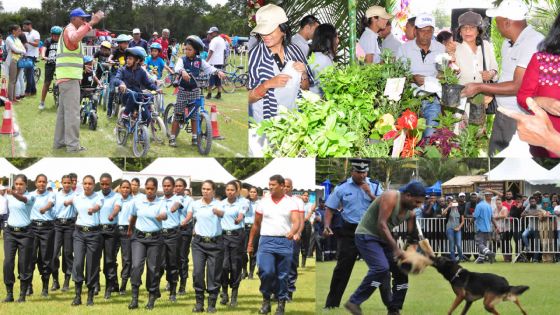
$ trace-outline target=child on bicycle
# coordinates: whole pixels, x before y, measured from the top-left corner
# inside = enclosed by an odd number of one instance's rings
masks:
[[[190,111],[195,107],[194,103],[200,99],[201,95],[201,90],[196,80],[203,72],[208,75],[213,74],[217,74],[220,78],[224,78],[225,74],[205,61],[201,59],[200,54],[204,49],[204,45],[201,39],[197,35],[192,35],[186,38],[184,49],[185,56],[178,59],[174,69],[176,74],[181,75],[174,112],[175,119],[173,120],[169,145],[176,148],[176,136],[178,135],[179,121],[186,117],[185,108]],[[191,119],[192,133],[192,144],[196,146],[197,140],[197,129],[196,121],[198,113],[195,113]]]
[[[149,72],[157,75],[157,80],[161,80],[163,73],[163,69],[166,69],[169,73],[174,74],[173,70],[165,63],[164,59],[160,57],[161,51],[162,51],[162,47],[160,43],[155,42],[150,45],[150,56],[148,56],[144,62]]]
[[[149,78],[145,70],[141,67],[141,63],[146,57],[146,52],[142,47],[138,46],[137,47],[127,48],[126,51],[126,65],[120,68],[119,69],[114,79],[114,86],[118,86],[121,93],[125,93],[129,89],[140,94],[144,89],[162,91],[157,89],[157,87]],[[121,120],[125,120],[129,118],[130,113],[132,113],[137,105],[134,100],[134,98],[130,93],[126,93],[123,97],[124,110],[121,116]],[[147,121],[150,116],[149,109],[143,110],[143,119]]]
[[[99,78],[103,77],[102,76],[104,71],[111,70],[107,67],[109,67],[109,58],[111,55],[111,47],[112,49],[111,43],[107,41],[103,41],[100,45],[99,50],[94,53],[93,57],[97,64],[95,75]],[[109,71],[109,82],[112,77]]]
[[[128,44],[131,39],[130,35],[120,34],[115,40],[117,43],[117,47],[113,50],[111,55],[109,58],[109,62],[114,63],[113,67],[111,71],[111,76],[114,78],[118,69],[126,64],[126,49],[128,48]],[[113,109],[113,103],[115,92],[111,90],[109,94],[107,113],[107,118],[111,117]],[[115,86],[114,82],[111,82],[111,86]]]
[[[42,89],[41,96],[41,100],[39,105],[39,109],[42,110],[45,108],[45,101],[48,90],[54,78],[55,71],[56,65],[56,58],[59,38],[62,32],[62,28],[59,26],[53,26],[50,31],[51,37],[45,40],[44,47],[41,51],[41,58],[46,61],[45,66],[45,76],[44,83]]]

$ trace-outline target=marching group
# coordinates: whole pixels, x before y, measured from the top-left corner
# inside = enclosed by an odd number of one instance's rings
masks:
[[[277,301],[276,314],[284,314],[286,301],[292,301],[298,275],[300,248],[302,253],[306,252],[306,246],[300,246],[301,240],[310,237],[309,225],[314,219],[315,205],[309,201],[308,191],[299,196],[292,195],[292,181],[279,175],[270,177],[268,190],[261,199],[258,187],[250,187],[237,180],[225,184],[225,198],[221,201],[216,195],[217,185],[209,179],[202,183],[200,200],[193,199],[185,179],[166,176],[159,185],[157,178],[149,177],[144,184],[144,193],[140,192],[140,179],[121,180],[116,187],[110,174],[103,173],[97,183],[92,175],[85,176],[79,186],[76,173],[62,176],[60,190],[56,191],[47,188],[48,179],[45,175],[38,175],[34,181],[35,191],[27,192],[27,177],[22,174],[15,176],[12,188],[0,187],[0,209],[8,214],[2,215],[4,235],[4,255],[3,272],[7,295],[3,302],[14,302],[15,267],[16,255],[20,290],[18,302],[25,302],[27,295],[33,294],[33,275],[36,265],[42,280],[41,296],[48,297],[49,283],[52,277],[51,291],[60,289],[59,272],[64,276],[62,291],[69,291],[71,278],[75,284],[75,295],[72,306],[82,305],[82,287],[87,287],[87,305],[94,305],[94,297],[100,290],[100,264],[105,277],[105,299],[110,299],[113,291],[125,296],[129,279],[133,295],[128,309],[138,308],[139,290],[142,283],[142,275],[146,269],[147,310],[154,308],[155,301],[161,297],[160,286],[164,273],[170,302],[177,302],[177,294],[184,295],[189,274],[189,251],[192,257],[193,283],[196,302],[192,312],[205,312],[205,293],[208,297],[206,312],[215,313],[219,294],[221,304],[237,307],[240,282],[246,278],[253,279],[256,266],[263,302],[259,314],[270,314],[272,300]],[[121,273],[119,277],[117,260],[119,249],[122,261]],[[100,191],[94,191],[98,184]]]
[[[481,15],[473,11],[464,12],[458,19],[458,28],[452,32],[446,31],[435,34],[435,17],[429,14],[422,14],[408,19],[405,30],[406,42],[402,43],[392,34],[391,21],[394,16],[388,13],[385,8],[378,6],[369,7],[364,15],[362,31],[358,46],[365,64],[381,62],[382,51],[390,50],[395,57],[409,62],[415,89],[433,96],[433,100],[422,100],[421,115],[425,118],[428,126],[423,136],[430,137],[438,123],[438,117],[442,112],[441,102],[428,82],[439,81],[438,56],[448,53],[460,82],[464,87],[461,95],[468,98],[470,106],[465,106],[464,127],[469,123],[485,125],[468,118],[468,113],[495,113],[488,151],[491,156],[508,147],[517,130],[521,139],[532,145],[531,152],[534,156],[555,157],[560,153],[558,132],[560,128],[558,122],[558,70],[560,50],[557,39],[560,29],[560,17],[557,17],[546,37],[528,24],[529,8],[520,0],[503,1],[497,8],[486,10],[486,16],[495,18],[497,29],[505,39],[501,52],[501,67],[497,62],[493,46],[487,39],[487,24]],[[342,53],[338,48],[339,40],[336,28],[330,24],[322,24],[315,16],[306,16],[301,21],[299,31],[293,37],[288,22],[288,18],[282,8],[271,4],[259,9],[256,14],[257,25],[252,31],[253,36],[249,44],[249,90],[250,113],[257,122],[278,115],[280,105],[290,108],[297,108],[296,102],[301,90],[309,90],[321,94],[320,73],[327,67],[333,66]],[[480,94],[485,95],[483,106],[475,102],[472,98]],[[299,86],[294,86],[291,79],[300,77]],[[290,72],[284,69],[288,65],[294,69]],[[295,93],[284,92],[295,88]]]

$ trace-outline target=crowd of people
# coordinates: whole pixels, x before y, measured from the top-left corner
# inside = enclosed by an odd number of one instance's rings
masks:
[[[35,191],[28,191],[28,179],[22,174],[15,176],[12,187],[0,187],[0,210],[4,240],[4,282],[7,294],[4,302],[14,302],[15,269],[16,257],[20,292],[18,302],[25,302],[27,296],[33,294],[33,275],[36,267],[41,276],[43,297],[56,290],[70,291],[70,280],[74,281],[75,296],[71,305],[82,305],[82,287],[87,287],[87,305],[94,305],[94,298],[100,291],[100,268],[105,276],[105,300],[111,299],[112,294],[126,295],[129,280],[131,285],[131,300],[128,309],[138,308],[139,290],[142,283],[142,274],[146,271],[147,310],[154,308],[155,301],[161,297],[160,284],[165,274],[170,302],[177,302],[177,295],[185,295],[191,257],[193,287],[195,294],[194,312],[216,312],[216,303],[237,307],[240,282],[258,276],[263,302],[259,314],[270,314],[272,301],[277,302],[276,314],[284,314],[286,302],[295,298],[300,251],[303,255],[303,267],[310,236],[310,222],[314,222],[315,204],[309,201],[309,192],[304,192],[300,197],[293,194],[293,180],[277,175],[270,177],[268,188],[265,192],[236,180],[225,184],[225,196],[222,200],[216,194],[216,184],[210,180],[202,182],[200,199],[191,197],[191,191],[184,179],[167,176],[159,184],[156,178],[150,177],[143,184],[143,191],[139,178],[115,180],[107,173],[101,175],[98,183],[91,175],[85,176],[79,185],[76,173],[62,176],[60,189],[53,189],[45,175],[38,175],[33,184]],[[120,250],[121,260],[120,275],[117,259]],[[59,276],[63,277],[62,287]]]
[[[438,61],[444,53],[451,57],[451,64],[463,87],[462,96],[468,99],[467,105],[462,109],[463,115],[461,129],[470,124],[485,126],[485,112],[492,114],[497,110],[488,147],[488,155],[493,155],[509,146],[515,133],[523,140],[532,145],[531,154],[540,157],[557,157],[558,151],[558,86],[557,72],[560,49],[557,39],[560,29],[560,16],[556,19],[547,35],[541,34],[528,24],[529,8],[520,0],[504,1],[496,8],[486,10],[485,15],[495,19],[498,32],[505,38],[501,51],[501,66],[496,59],[496,53],[488,38],[488,24],[479,13],[468,11],[459,16],[457,29],[435,33],[436,21],[432,14],[421,14],[408,19],[405,30],[406,42],[402,43],[392,33],[392,16],[381,6],[373,6],[367,9],[363,17],[362,28],[357,50],[361,52],[364,64],[381,63],[382,51],[389,50],[397,58],[410,63],[410,71],[413,76],[413,87],[427,95],[433,95],[433,100],[422,100],[421,114],[429,125],[422,136],[429,137],[438,125],[438,117],[442,112],[442,104],[432,84],[440,79]],[[253,36],[249,43],[249,112],[256,122],[278,115],[280,107],[297,108],[295,102],[303,90],[309,90],[322,95],[320,77],[325,68],[335,65],[342,54],[336,28],[330,24],[322,24],[315,16],[306,16],[299,22],[299,30],[294,36],[288,25],[289,20],[282,8],[271,4],[259,9],[256,14],[257,25],[252,31]],[[474,98],[483,94],[483,104]],[[549,134],[555,135],[553,141],[549,141]]]

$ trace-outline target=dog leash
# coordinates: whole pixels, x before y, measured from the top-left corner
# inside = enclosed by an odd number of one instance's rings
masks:
[[[460,273],[463,269],[464,268],[460,268],[456,273],[452,279],[449,281],[452,282],[457,278],[458,278],[458,277]]]

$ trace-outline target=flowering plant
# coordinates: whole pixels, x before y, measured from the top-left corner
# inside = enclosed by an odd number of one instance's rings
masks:
[[[456,72],[455,66],[453,62],[453,57],[447,53],[437,55],[435,59],[437,67],[440,72],[440,84],[458,84],[459,81]]]
[[[256,25],[256,13],[258,9],[265,5],[265,0],[249,0],[247,1],[248,13],[248,26],[253,29]]]
[[[424,118],[418,118],[417,114],[408,109],[401,114],[401,116],[397,119],[396,128],[384,134],[383,140],[388,141],[404,137],[404,143],[401,151],[399,154],[401,158],[414,157],[417,153],[416,146],[417,146],[422,136],[423,131],[426,127],[426,123]]]

